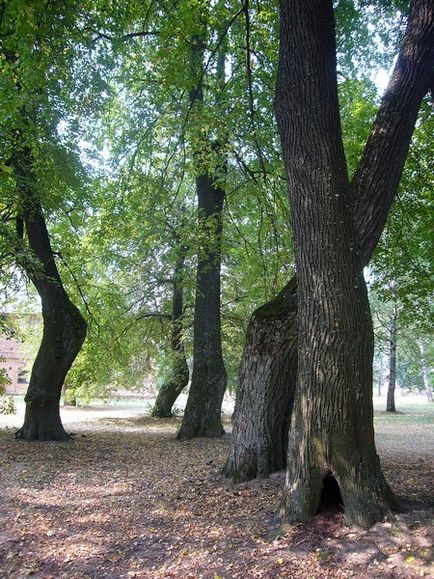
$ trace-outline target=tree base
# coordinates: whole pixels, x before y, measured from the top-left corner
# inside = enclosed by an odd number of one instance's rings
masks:
[[[268,478],[271,473],[284,469],[286,465],[285,457],[281,457],[277,451],[273,448],[248,450],[242,447],[242,452],[236,453],[237,448],[233,448],[231,453],[221,473],[226,477],[232,479],[235,484],[240,483],[255,479],[261,479]]]
[[[15,434],[15,439],[30,441],[66,441],[70,440],[70,436],[65,430],[61,422],[58,401],[50,399],[48,400],[27,401],[24,424]]]
[[[172,412],[167,410],[154,407],[150,415],[154,418],[171,418],[174,416]]]
[[[221,420],[221,412],[223,399],[227,383],[226,373],[222,358],[213,361],[213,367],[205,364],[197,369],[193,373],[189,394],[180,429],[177,435],[177,440],[189,440],[195,438],[217,438],[223,436],[224,432]]]
[[[35,429],[31,427],[30,428],[23,425],[15,434],[15,438],[18,440],[35,441],[45,442],[50,441],[69,441],[72,437],[63,429],[52,429],[42,428]]]
[[[194,438],[217,438],[222,436],[225,432],[220,421],[204,420],[200,420],[199,422],[193,423],[183,423],[176,437],[179,440],[190,440]]]
[[[399,511],[399,505],[394,495],[384,478],[378,463],[378,467],[370,465],[359,465],[359,470],[352,467],[346,472],[339,476],[332,470],[324,470],[317,468],[310,468],[309,472],[299,473],[292,479],[290,471],[287,481],[283,499],[279,514],[282,519],[293,524],[305,522],[318,513],[322,500],[327,499],[324,495],[325,486],[331,477],[336,481],[334,491],[341,497],[345,521],[350,526],[368,528],[376,523],[392,517],[392,511]]]

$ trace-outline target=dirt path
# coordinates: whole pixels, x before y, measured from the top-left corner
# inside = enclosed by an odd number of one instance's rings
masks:
[[[370,532],[345,528],[341,513],[323,513],[305,525],[282,529],[275,515],[283,480],[281,472],[268,480],[233,486],[219,475],[230,445],[229,435],[220,440],[198,440],[180,443],[173,438],[180,419],[161,421],[145,418],[109,418],[97,422],[76,424],[77,434],[71,443],[25,443],[13,440],[10,431],[0,431],[0,577],[75,578],[125,577],[154,578],[285,578],[412,577],[429,576],[430,544],[429,529],[433,466],[432,457],[387,445],[387,436],[379,446],[387,478],[400,496],[405,497],[405,510],[392,522],[377,524]]]

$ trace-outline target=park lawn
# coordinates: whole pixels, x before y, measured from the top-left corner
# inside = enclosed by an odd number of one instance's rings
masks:
[[[0,430],[0,577],[97,577],[204,578],[309,577],[333,578],[362,577],[416,577],[429,575],[431,498],[433,474],[433,407],[417,405],[393,416],[377,411],[375,418],[378,447],[387,478],[401,499],[403,510],[394,520],[378,524],[368,531],[346,528],[341,512],[331,509],[321,513],[308,523],[290,528],[280,524],[276,516],[284,474],[278,473],[269,479],[233,486],[219,474],[229,450],[230,434],[218,440],[198,439],[187,442],[175,441],[174,435],[179,425],[179,418],[158,421],[147,417],[99,420],[70,426],[75,435],[70,443],[28,443],[13,440],[12,430]]]

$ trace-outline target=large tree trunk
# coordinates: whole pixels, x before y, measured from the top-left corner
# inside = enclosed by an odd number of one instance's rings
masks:
[[[286,466],[287,436],[294,397],[297,366],[296,281],[294,277],[276,298],[255,310],[251,318],[247,332],[246,341],[240,372],[239,384],[242,385],[237,394],[234,414],[231,453],[223,472],[238,482],[266,476]]]
[[[184,248],[180,248],[181,253],[176,263],[175,267],[173,285],[172,318],[172,327],[171,348],[172,352],[171,371],[169,379],[161,386],[151,416],[163,418],[172,416],[172,409],[175,402],[182,391],[188,385],[189,375],[189,369],[186,359],[183,341],[183,326],[182,322],[183,310],[183,274],[185,258],[185,252]]]
[[[221,408],[227,384],[227,376],[222,353],[221,338],[221,317],[220,313],[221,297],[221,264],[223,212],[225,193],[221,185],[225,179],[226,169],[226,159],[221,152],[223,143],[216,140],[210,145],[208,141],[204,149],[211,149],[215,161],[211,172],[203,161],[203,151],[195,150],[196,170],[196,190],[198,202],[198,234],[199,242],[194,322],[193,367],[189,394],[181,427],[177,437],[181,439],[190,439],[196,437],[218,437],[224,433],[221,420]],[[204,72],[203,65],[206,31],[206,19],[201,12],[202,26],[201,33],[193,37],[192,46],[192,68],[194,76],[198,79],[197,86],[190,92],[190,104],[203,103],[203,82]],[[222,44],[217,58],[216,75],[217,83],[220,88],[224,87],[225,63],[224,43]]]
[[[396,375],[396,358],[397,336],[397,309],[395,304],[390,320],[389,337],[389,354],[388,359],[389,369],[388,384],[387,397],[386,412],[396,412],[395,399]]]
[[[220,290],[221,243],[224,192],[209,175],[205,174],[196,179],[196,187],[198,198],[199,226],[201,245],[198,258],[194,323],[193,367],[188,399],[181,427],[178,435],[178,439],[190,439],[196,437],[220,437],[224,432],[221,421],[221,408],[227,381],[221,346]]]
[[[17,182],[17,189],[22,209],[18,221],[23,218],[29,246],[37,260],[36,264],[24,264],[27,273],[34,284],[41,298],[43,322],[43,338],[32,369],[29,386],[25,397],[26,407],[24,424],[16,433],[17,438],[28,440],[66,440],[68,436],[63,427],[60,417],[59,406],[63,383],[67,373],[81,348],[86,335],[87,325],[80,312],[69,299],[64,289],[55,261],[42,209],[34,192],[35,183],[31,167],[31,155],[29,150],[25,148],[14,155],[13,165]]]
[[[392,494],[384,479],[375,447],[373,425],[372,386],[373,337],[367,293],[360,267],[356,234],[350,203],[350,190],[340,128],[336,75],[336,53],[332,2],[321,0],[286,0],[281,2],[281,44],[276,99],[276,113],[288,181],[297,274],[298,316],[298,365],[296,397],[289,433],[287,472],[282,514],[288,521],[301,522],[313,516],[318,509],[325,477],[331,475],[339,484],[347,520],[350,524],[369,525],[382,518],[389,512]]]
[[[423,380],[426,394],[428,402],[432,403],[434,401],[432,389],[430,381],[428,366],[426,358],[425,347],[424,342],[422,338],[418,339],[418,343],[420,354],[420,361],[422,373]]]
[[[363,266],[367,264],[381,234],[391,204],[397,189],[420,105],[432,82],[434,31],[433,7],[430,0],[419,0],[413,3],[408,25],[401,50],[390,81],[357,171],[351,183],[352,198],[355,209],[355,224],[361,252],[360,259]],[[295,386],[295,380],[285,385],[280,382],[277,374],[296,376],[297,342],[273,340],[265,328],[273,332],[277,321],[274,309],[269,309],[271,322],[267,322],[267,308],[263,307],[263,318],[264,332],[252,331],[253,319],[249,325],[241,367],[233,429],[235,434],[232,443],[231,454],[224,472],[235,479],[253,478],[261,474],[257,467],[259,457],[256,449],[261,447],[260,440],[273,441],[275,433],[286,430],[284,424],[276,425],[275,420],[284,420],[280,407],[282,391],[273,391],[280,386],[290,393],[287,405],[289,409]],[[289,336],[296,335],[295,318],[296,301],[289,309],[282,308],[278,322],[280,328],[285,327]],[[249,404],[249,400],[267,400],[267,408],[259,403]],[[284,468],[286,461],[274,462],[276,470]],[[274,417],[272,429],[268,425],[272,424],[265,417]],[[282,362],[270,365],[269,360],[274,359]],[[268,346],[266,350],[261,346],[265,341]],[[292,353],[286,353],[287,348],[292,348]]]

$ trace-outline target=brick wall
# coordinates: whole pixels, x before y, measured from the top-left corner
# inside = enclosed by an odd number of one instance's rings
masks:
[[[6,393],[12,395],[20,395],[25,394],[28,386],[27,381],[28,377],[22,375],[25,369],[28,361],[23,351],[21,344],[16,340],[7,338],[4,336],[0,336],[0,358],[4,358],[4,361],[0,361],[0,368],[4,368],[6,371],[11,383],[6,386]]]

